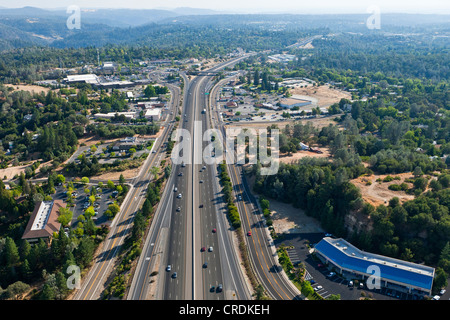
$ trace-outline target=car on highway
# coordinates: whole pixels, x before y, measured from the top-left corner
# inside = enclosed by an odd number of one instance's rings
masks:
[[[251,231],[248,231],[247,234],[247,236],[251,236],[252,235]]]
[[[181,211],[181,207],[177,207],[176,211],[179,212]]]
[[[206,247],[202,247],[201,249],[201,253],[202,252],[206,251]]]
[[[211,245],[208,249],[209,252],[212,252],[213,251],[213,247]]]
[[[169,271],[167,272],[171,271],[171,265],[169,265],[166,267],[166,271]]]
[[[203,204],[201,204],[200,203],[199,208],[203,208]]]
[[[177,198],[180,199],[182,198],[182,194],[180,194],[182,193],[178,194]]]
[[[203,265],[203,268],[207,268],[207,264],[208,265],[206,261]]]
[[[178,191],[177,187],[174,187],[174,192],[177,192]]]
[[[218,232],[217,231],[216,228],[212,229],[213,234],[214,233]]]
[[[181,172],[177,175],[179,176],[183,176],[183,172]]]
[[[205,181],[201,180],[200,179],[199,183],[203,183]]]
[[[222,292],[223,286],[222,288],[222,284],[219,284],[217,288],[217,292]]]
[[[210,291],[210,292],[214,292],[215,290],[215,286],[211,286]]]
[[[172,278],[177,278],[177,272],[175,272],[172,274]]]

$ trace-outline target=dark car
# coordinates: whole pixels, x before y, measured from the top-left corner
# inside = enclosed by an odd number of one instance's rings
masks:
[[[177,272],[175,272],[172,274],[172,278],[177,278]]]
[[[217,288],[217,292],[222,292],[223,286],[222,288],[222,284],[219,284]]]

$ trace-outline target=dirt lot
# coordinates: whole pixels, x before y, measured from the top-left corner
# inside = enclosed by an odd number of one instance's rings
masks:
[[[320,154],[316,153],[307,151],[299,151],[289,156],[281,154],[280,153],[279,158],[280,162],[287,163],[295,162],[299,159],[306,157],[326,158],[330,158],[331,156],[328,148],[320,148],[320,150],[324,153]]]
[[[291,95],[300,95],[309,96],[318,99],[318,107],[328,107],[334,103],[338,103],[342,98],[351,99],[351,95],[350,93],[334,89],[332,89],[327,85],[317,87],[309,86],[305,87],[307,88],[302,88],[298,87],[290,90]]]
[[[305,124],[310,121],[313,125],[313,126],[320,130],[320,129],[329,125],[330,124],[337,124],[333,119],[338,115],[334,115],[336,116],[322,117],[314,118],[298,120],[276,121],[267,121],[264,123],[240,122],[234,122],[229,125],[225,125],[225,127],[246,126],[244,127],[258,128],[265,129],[273,124],[277,125],[279,129],[284,129],[287,124],[291,125],[291,126],[298,122],[302,122],[300,123]]]
[[[298,208],[294,208],[291,204],[288,204],[270,199],[270,209],[272,213],[273,226],[277,234],[284,233],[311,233],[324,232],[320,226],[319,222],[315,219],[306,215],[303,210]]]
[[[14,91],[27,91],[31,93],[38,93],[42,92],[46,93],[51,90],[50,89],[50,88],[43,87],[35,85],[19,85],[5,84],[6,87],[10,87],[14,88]]]
[[[392,177],[400,177],[400,180],[395,180],[388,182],[376,182],[376,180],[380,178],[383,179],[388,175],[380,175],[362,176],[357,178],[350,181],[352,183],[360,189],[363,199],[367,202],[375,206],[387,203],[390,199],[394,197],[398,197],[401,202],[403,202],[414,199],[414,195],[407,194],[403,191],[393,191],[388,189],[389,185],[394,184],[399,184],[403,183],[405,179],[413,177],[411,173],[404,173],[402,174],[391,174]],[[411,187],[413,185],[410,183],[406,183]],[[369,181],[371,184],[367,185]]]
[[[13,166],[4,169],[0,169],[0,178],[2,179],[6,176],[7,178],[3,180],[8,180],[12,179],[15,175],[19,175],[23,172],[24,174],[26,168],[31,166],[31,164],[26,164],[28,165],[17,166],[11,167]]]

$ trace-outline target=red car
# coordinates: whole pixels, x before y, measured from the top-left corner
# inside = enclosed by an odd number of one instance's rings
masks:
[[[213,230],[212,228],[212,232],[215,233],[217,233],[215,232],[217,231],[215,227]]]
[[[247,234],[247,236],[251,236],[251,231],[248,231]]]
[[[206,249],[206,247],[202,247],[201,250],[201,252],[204,252]]]

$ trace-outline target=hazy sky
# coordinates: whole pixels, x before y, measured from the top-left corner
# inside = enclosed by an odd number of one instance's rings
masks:
[[[0,7],[6,7],[17,8],[27,6],[31,6],[43,8],[66,8],[71,5],[76,5],[82,8],[144,8],[148,9],[163,8],[167,9],[181,7],[204,8],[224,11],[243,12],[280,12],[303,13],[366,13],[368,8],[374,5],[379,7],[381,12],[432,13],[441,13],[450,14],[450,0],[198,0],[86,0],[0,0]]]

